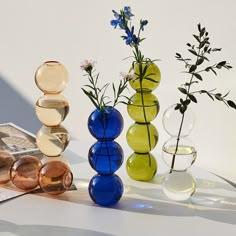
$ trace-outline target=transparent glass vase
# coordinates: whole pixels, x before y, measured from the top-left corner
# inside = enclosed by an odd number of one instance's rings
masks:
[[[171,135],[171,137],[164,144],[162,148],[162,157],[165,163],[170,169],[169,173],[165,177],[163,183],[163,191],[167,197],[173,200],[179,201],[183,201],[188,199],[194,194],[196,187],[196,183],[194,178],[188,171],[195,161],[197,156],[197,152],[194,143],[188,138],[194,126],[195,120],[194,114],[190,108],[187,109],[184,114],[180,113],[180,110],[175,110],[176,104],[167,109],[164,113],[163,118],[163,125],[167,133]]]

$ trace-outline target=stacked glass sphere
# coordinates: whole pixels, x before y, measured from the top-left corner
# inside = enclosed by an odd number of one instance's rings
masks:
[[[172,137],[165,142],[162,149],[162,153],[163,159],[166,164],[172,171],[166,175],[163,184],[163,190],[167,197],[173,200],[181,201],[186,200],[191,197],[194,193],[196,188],[196,183],[192,175],[187,171],[193,164],[197,156],[197,152],[193,143],[188,137],[193,129],[195,121],[195,116],[190,108],[187,109],[183,116],[179,110],[175,110],[176,104],[167,109],[164,113],[163,118],[163,125],[166,131]]]
[[[89,151],[88,156],[89,162],[91,166],[97,173],[91,180],[89,184],[89,193],[92,200],[97,204],[104,206],[110,206],[115,204],[119,201],[122,196],[123,192],[123,184],[120,178],[114,173],[119,169],[123,162],[123,151],[121,147],[118,143],[114,141],[120,134],[123,128],[123,119],[119,111],[112,107],[106,107],[102,109],[97,109],[92,112],[88,119],[88,128],[90,132],[98,141],[92,145]]]
[[[0,184],[8,184],[10,181],[18,188],[25,191],[29,191],[32,190],[37,187],[39,182],[37,181],[39,180],[38,175],[40,169],[42,165],[39,159],[33,156],[27,155],[25,155],[17,159],[14,156],[8,152],[4,151],[0,151]]]
[[[36,103],[36,114],[38,118],[43,124],[43,125],[38,132],[36,138],[36,142],[39,149],[45,156],[42,161],[42,166],[39,171],[39,184],[42,190],[50,194],[60,194],[68,190],[72,182],[73,176],[66,159],[61,154],[65,149],[69,143],[69,134],[65,127],[60,124],[66,117],[69,111],[69,105],[66,98],[60,94],[65,88],[68,82],[68,73],[65,67],[60,63],[56,61],[48,61],[41,65],[37,70],[35,74],[35,80],[37,87],[45,94],[39,98]]]
[[[131,86],[136,92],[130,99],[127,109],[129,116],[136,122],[128,129],[126,137],[128,145],[135,151],[128,159],[126,165],[127,172],[129,176],[133,179],[143,181],[147,181],[151,180],[154,176],[157,170],[157,163],[155,157],[149,152],[154,149],[158,141],[158,132],[155,126],[151,123],[156,117],[159,111],[159,103],[157,97],[151,92],[156,89],[160,82],[161,77],[159,68],[153,63],[149,62],[147,63],[143,63],[141,70],[139,64],[135,64],[133,69],[133,73],[137,79],[129,81]],[[144,74],[142,81],[140,81],[141,74]]]

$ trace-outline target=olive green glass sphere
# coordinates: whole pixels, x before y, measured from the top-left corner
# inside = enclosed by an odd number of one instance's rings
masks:
[[[145,123],[153,121],[156,117],[159,111],[159,103],[157,97],[153,94],[149,92],[142,93],[138,92],[139,93],[135,93],[130,99],[127,109],[129,116],[135,121],[141,123]],[[145,116],[144,113],[144,109],[145,111]]]
[[[141,86],[140,81],[142,78],[142,91],[152,91],[157,88],[160,82],[161,78],[161,74],[159,69],[157,65],[153,63],[149,62],[145,63],[144,63],[141,65],[137,63],[135,63],[133,67],[130,71],[135,75],[136,79],[134,80],[130,80],[130,84],[133,89],[137,91],[141,91]]]
[[[143,154],[134,153],[127,159],[126,168],[127,172],[130,177],[135,180],[140,181],[147,181],[152,180],[155,175],[157,171],[157,163],[154,157],[151,153]]]
[[[154,149],[155,145],[156,146],[158,139],[158,132],[155,126],[150,123],[146,124],[134,123],[136,124],[131,125],[127,132],[126,137],[128,145],[136,152],[139,153],[147,153]]]

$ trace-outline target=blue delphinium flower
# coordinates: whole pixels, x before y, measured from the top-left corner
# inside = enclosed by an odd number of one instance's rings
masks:
[[[124,12],[126,19],[130,20],[132,16],[134,16],[131,12],[131,8],[129,6],[125,6],[124,8]]]
[[[115,29],[118,25],[120,28],[121,29],[125,29],[124,19],[123,19],[122,15],[118,13],[114,10],[111,11],[115,14],[114,15],[115,19],[111,20],[111,22],[110,22],[112,26],[114,26]]]
[[[134,26],[132,26],[131,30],[128,29],[124,32],[128,35],[124,36],[123,37],[123,38],[126,42],[127,45],[129,45],[133,43],[137,43],[138,41],[138,40],[135,34],[134,33]]]

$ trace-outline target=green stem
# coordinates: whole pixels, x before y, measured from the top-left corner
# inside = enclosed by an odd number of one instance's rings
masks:
[[[149,122],[147,122],[147,118],[146,113],[144,101],[143,88],[142,83],[144,74],[143,76],[142,71],[141,69],[140,73],[140,77],[141,77],[139,81],[140,83],[140,88],[141,98],[143,113],[146,126],[148,135],[148,137],[149,151],[151,151],[151,141],[150,137]],[[151,164],[151,159],[149,154],[149,167]],[[142,63],[141,66],[142,68]]]
[[[172,160],[170,171],[169,173],[173,173],[172,172],[174,168],[175,161],[176,155],[177,154],[179,145],[180,137],[182,130],[185,114],[185,111],[182,115],[182,117],[179,130],[177,138],[176,146],[175,151],[173,155]],[[189,86],[187,91],[186,100],[188,99],[188,94],[190,93],[190,89],[194,75],[192,74],[190,81],[190,86]],[[200,50],[199,48],[198,55],[196,61],[196,63],[199,57],[200,51]]]

